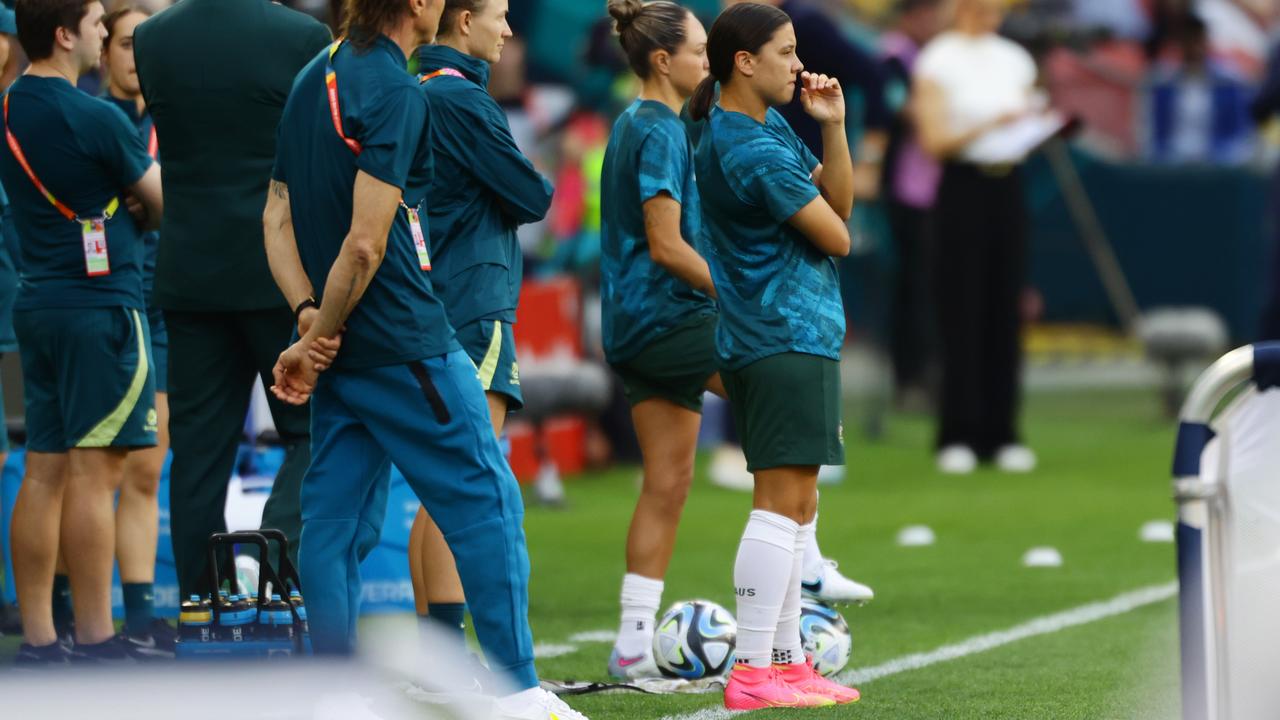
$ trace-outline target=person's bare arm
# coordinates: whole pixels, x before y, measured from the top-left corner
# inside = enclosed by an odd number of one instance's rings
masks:
[[[274,384],[271,389],[278,399],[291,404],[300,405],[306,403],[314,389],[318,375],[326,367],[316,356],[317,348],[324,347],[323,340],[336,340],[347,318],[363,296],[384,258],[389,231],[399,207],[401,190],[358,170],[353,193],[353,212],[351,226],[326,279],[325,291],[318,314],[301,338],[282,353],[273,370]]]
[[[716,292],[707,263],[683,237],[680,224],[682,205],[669,195],[660,194],[644,202],[643,208],[646,234],[648,240],[650,256],[654,262],[693,288],[715,298]]]
[[[297,248],[291,214],[291,208],[287,183],[271,180],[263,220],[264,243],[269,266],[274,279],[290,308],[295,308],[304,301],[314,296],[313,288],[304,268]]]
[[[326,280],[325,290],[318,317],[307,333],[307,339],[330,338],[339,333],[347,318],[358,303],[383,261],[389,232],[399,207],[401,190],[362,171],[357,171],[353,196],[353,212],[351,226]]]
[[[788,223],[802,233],[820,251],[828,256],[845,257],[850,253],[851,241],[846,220],[837,215],[828,202],[822,197],[816,197],[790,218]]]
[[[845,125],[845,108],[843,92],[838,79],[816,74],[802,73],[801,103],[807,113],[817,121],[821,129],[823,148],[822,162],[813,172],[814,179],[823,197],[835,214],[847,221],[852,214],[853,202],[853,165]]]
[[[152,230],[159,229],[163,213],[163,202],[161,184],[161,170],[159,164],[153,162],[141,178],[128,188],[125,201],[128,210],[139,223],[143,230]]]
[[[267,204],[263,216],[264,244],[270,270],[275,281],[290,308],[296,308],[306,300],[314,297],[314,290],[300,258],[294,233],[287,183],[272,180],[269,187]],[[336,358],[341,342],[341,335],[331,338],[318,338],[311,348],[310,356],[320,371],[327,369]],[[300,312],[297,319],[299,334],[305,335],[318,316],[318,309],[309,306]]]
[[[922,148],[936,159],[945,160],[955,155],[986,132],[1017,119],[1023,113],[1005,113],[966,131],[954,133],[947,123],[944,91],[935,81],[919,77],[914,82],[911,114]]]

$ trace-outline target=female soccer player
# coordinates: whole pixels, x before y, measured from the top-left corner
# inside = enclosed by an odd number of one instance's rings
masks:
[[[131,451],[127,458],[117,507],[116,546],[126,615],[125,632],[132,638],[143,641],[154,640],[158,649],[173,652],[177,632],[164,621],[154,617],[153,589],[159,518],[157,495],[163,464],[168,451],[168,407],[167,380],[168,336],[161,311],[154,305],[152,296],[159,232],[144,233],[143,279],[155,371],[157,444],[153,447]],[[151,14],[145,10],[125,5],[104,16],[103,23],[107,30],[103,57],[107,83],[106,99],[121,109],[137,128],[153,159],[158,157],[158,146],[153,124],[142,97],[133,52],[133,30]]]
[[[755,485],[753,508],[740,544],[734,571],[737,598],[737,660],[725,692],[725,706],[732,709],[829,705],[857,701],[859,693],[820,677],[804,657],[799,630],[802,560],[817,511],[817,469],[822,464],[844,464],[840,411],[839,360],[845,329],[834,257],[847,255],[851,244],[846,226],[853,204],[853,171],[844,123],[845,109],[839,81],[824,75],[801,74],[803,107],[821,126],[825,161],[819,164],[773,107],[790,102],[803,65],[798,58],[794,31],[787,15],[773,6],[747,3],[732,6],[717,19],[708,36],[710,77],[700,84],[689,104],[694,120],[707,120],[694,159],[706,226],[707,257],[720,299],[721,316],[716,338],[719,365]]]
[[[478,369],[495,433],[500,436],[507,412],[523,406],[512,331],[524,267],[516,233],[518,226],[543,219],[550,206],[553,188],[516,146],[503,110],[487,92],[490,66],[499,61],[506,40],[513,36],[507,21],[508,0],[446,0],[436,44],[423,47],[418,56],[424,90],[431,103],[431,142],[436,177],[427,195],[431,280],[460,343]],[[425,511],[420,511],[412,529],[409,556],[418,612],[453,629],[461,629],[466,606],[454,561],[438,528]]]
[[[694,177],[691,145],[679,115],[684,104],[707,74],[706,31],[689,10],[667,1],[611,0],[608,5],[630,65],[642,82],[640,97],[616,120],[606,152],[602,176],[602,277],[603,341],[606,357],[621,378],[644,459],[643,484],[627,538],[627,570],[621,589],[622,622],[609,662],[609,674],[621,679],[657,676],[652,650],[654,624],[683,506],[692,480],[704,389],[725,394],[716,369],[714,336],[717,316],[714,285],[707,263],[692,246],[700,238],[702,220]]]

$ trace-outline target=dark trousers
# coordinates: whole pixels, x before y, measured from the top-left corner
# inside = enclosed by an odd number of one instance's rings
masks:
[[[989,458],[1000,446],[1018,441],[1017,425],[1021,371],[1020,300],[1024,286],[1027,249],[1027,220],[1021,175],[1017,169],[998,175],[972,165],[949,163],[944,170],[936,208],[935,298],[941,345],[942,375],[938,447],[959,443],[970,446],[980,458]]]
[[[274,363],[293,337],[294,318],[287,308],[252,311],[224,312],[164,312],[170,338],[169,369],[170,432],[173,455],[170,478],[171,531],[175,562],[182,597],[205,591],[206,545],[210,533],[226,531],[224,512],[228,484],[242,437],[255,377],[261,377],[270,388]],[[301,527],[300,483],[310,461],[309,406],[291,406],[280,403],[268,392],[269,407],[287,453],[264,511],[262,526],[282,530],[288,536],[295,561]]]
[[[900,390],[924,386],[927,380],[927,372],[933,356],[935,322],[932,300],[932,212],[892,201],[888,206],[888,215],[897,257],[894,275],[889,346],[896,388]]]

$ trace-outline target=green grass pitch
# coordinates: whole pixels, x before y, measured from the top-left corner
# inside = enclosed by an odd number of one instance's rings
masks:
[[[1025,439],[1039,452],[1040,469],[1026,477],[983,470],[970,477],[945,477],[934,471],[930,451],[931,423],[922,417],[892,416],[884,440],[872,444],[849,432],[849,475],[842,484],[822,488],[819,539],[825,554],[840,561],[842,571],[875,587],[877,599],[865,607],[843,609],[854,636],[853,668],[870,667],[1148,586],[1166,584],[1175,576],[1173,545],[1140,543],[1137,532],[1144,521],[1174,517],[1168,476],[1174,426],[1161,417],[1155,393],[1089,391],[1031,395],[1025,413]],[[862,684],[863,700],[854,706],[825,710],[759,712],[742,717],[891,718],[895,720],[1173,718],[1178,716],[1176,600],[1166,599],[1122,614]],[[570,479],[568,510],[529,509],[526,522],[533,569],[530,612],[538,645],[577,645],[570,653],[538,660],[540,675],[555,679],[604,680],[608,642],[569,643],[574,633],[616,629],[624,540],[637,488],[637,467]],[[732,609],[732,562],[750,504],[749,496],[712,487],[701,465],[685,514],[663,602],[704,596]],[[719,696],[649,696],[622,694],[571,698],[571,703],[595,720],[654,718],[683,715],[719,706]],[[938,535],[934,547],[901,548],[894,541],[899,528],[911,524],[928,524]],[[1019,560],[1028,547],[1055,546],[1065,558],[1061,568],[1024,569]],[[17,640],[0,639],[0,656],[11,655]],[[850,429],[858,405],[849,407]]]

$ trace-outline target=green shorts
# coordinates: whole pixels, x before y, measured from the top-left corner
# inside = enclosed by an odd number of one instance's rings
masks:
[[[496,320],[477,320],[456,329],[455,333],[458,341],[476,366],[483,389],[487,392],[500,393],[508,398],[508,412],[522,409],[523,404],[512,324]]]
[[[14,325],[18,336],[24,384],[27,450],[59,454],[73,448],[144,447],[156,445],[155,383],[146,317],[140,310],[123,307],[48,309],[14,311]]]
[[[840,367],[837,361],[813,355],[789,352],[763,358],[735,371],[722,370],[721,375],[731,404],[734,421],[751,471],[787,466],[844,465],[845,459],[841,413]]]
[[[624,362],[611,364],[622,381],[626,399],[632,407],[648,399],[659,398],[697,412],[701,411],[703,394],[708,381],[717,371],[715,335],[718,316],[708,315],[672,329],[651,342],[634,357]]]

